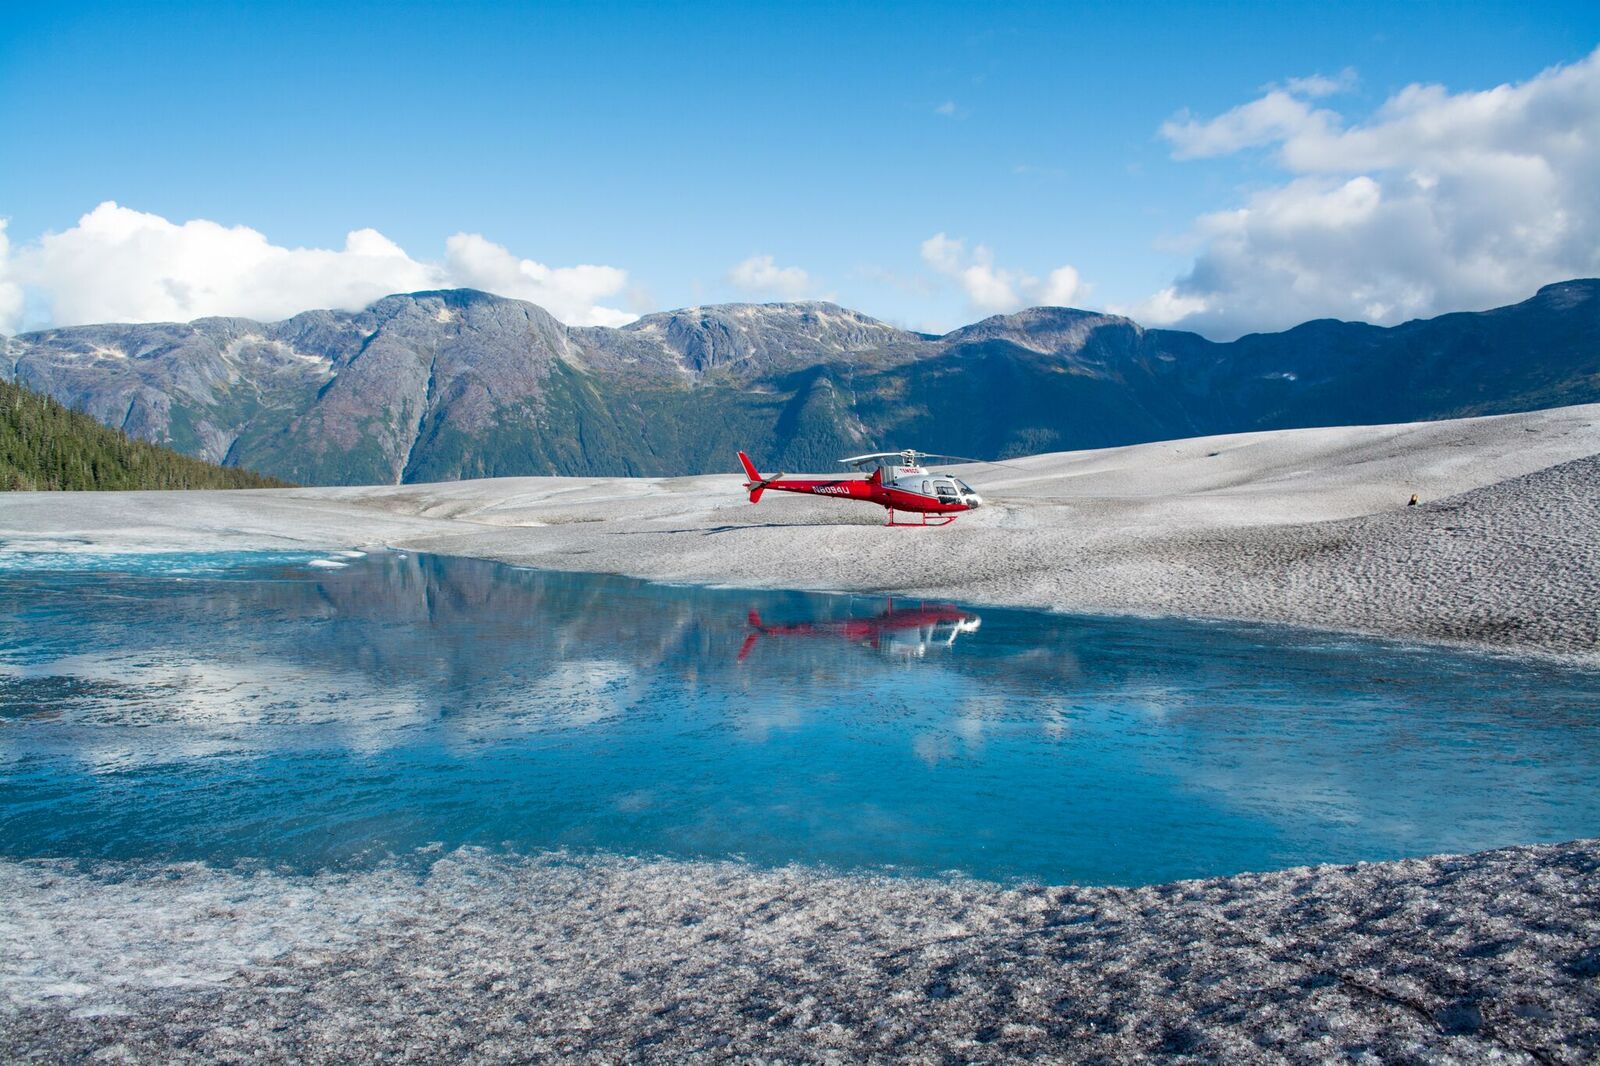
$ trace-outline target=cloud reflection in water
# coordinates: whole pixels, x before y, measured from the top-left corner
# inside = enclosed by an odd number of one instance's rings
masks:
[[[0,836],[9,855],[263,859],[310,867],[366,863],[438,842],[535,850],[563,846],[648,854],[716,856],[1064,880],[1127,882],[1575,837],[1600,831],[1596,674],[1258,627],[1087,618],[899,600],[659,586],[624,579],[520,570],[477,561],[384,553],[327,570],[284,559],[227,572],[0,572]]]

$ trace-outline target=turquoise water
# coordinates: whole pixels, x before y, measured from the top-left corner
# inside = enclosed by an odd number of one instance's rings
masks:
[[[526,571],[477,561],[397,554],[327,559],[283,554],[59,559],[44,571],[15,556],[0,565],[0,856],[267,862],[297,871],[411,860],[467,844],[526,854],[554,848],[936,874],[1133,884],[1327,861],[1378,859],[1600,835],[1600,673],[1266,627],[1081,617],[868,598],[659,586],[618,578]]]

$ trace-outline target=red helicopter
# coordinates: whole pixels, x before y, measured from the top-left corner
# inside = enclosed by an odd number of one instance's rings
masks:
[[[886,609],[874,617],[775,625],[765,624],[756,610],[750,610],[748,620],[752,630],[747,636],[737,656],[737,662],[745,662],[760,636],[795,636],[840,638],[857,645],[868,646],[882,653],[921,658],[931,646],[950,647],[960,635],[976,631],[982,622],[979,616],[947,604],[922,604],[909,608],[896,608],[891,600]]]
[[[931,473],[917,463],[924,458],[949,458],[971,463],[985,461],[906,450],[898,452],[876,453],[839,460],[843,464],[858,469],[869,464],[876,464],[871,476],[860,478],[779,480],[788,477],[782,472],[763,478],[745,452],[737,453],[748,479],[745,484],[751,503],[758,503],[765,489],[871,502],[888,509],[887,526],[900,527],[948,526],[958,514],[981,507],[982,499],[969,485],[951,476]],[[896,522],[896,511],[920,516],[920,522]],[[899,460],[887,465],[886,460]]]

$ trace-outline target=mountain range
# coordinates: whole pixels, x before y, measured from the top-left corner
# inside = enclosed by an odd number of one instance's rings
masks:
[[[1046,306],[989,318],[941,336],[906,331],[829,303],[730,304],[650,314],[622,328],[567,327],[536,305],[467,289],[385,297],[359,312],[312,310],[277,323],[211,317],[184,324],[93,324],[0,338],[0,374],[142,440],[304,484],[398,483],[526,474],[672,475],[737,469],[733,452],[743,447],[766,469],[833,470],[840,455],[904,447],[992,458],[1237,431],[1440,419],[1600,401],[1600,279],[1551,284],[1520,304],[1385,327],[1328,320],[1220,343],[1183,331],[1143,328],[1126,317]]]

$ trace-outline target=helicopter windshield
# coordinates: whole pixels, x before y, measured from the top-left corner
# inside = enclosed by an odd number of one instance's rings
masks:
[[[955,479],[955,484],[964,495],[976,495],[975,491],[968,485],[959,479]]]

